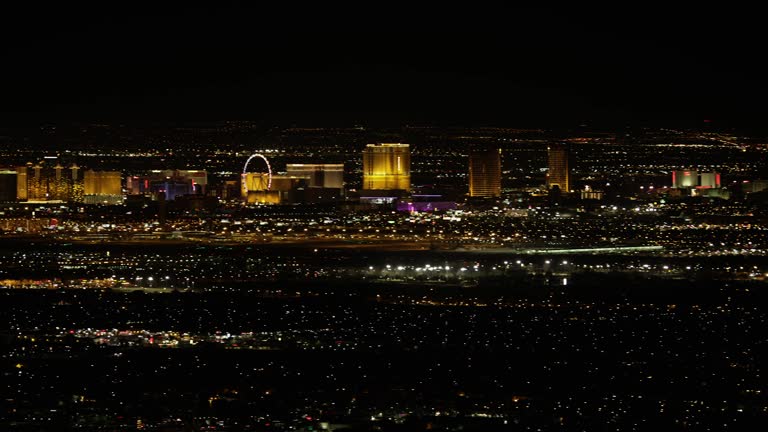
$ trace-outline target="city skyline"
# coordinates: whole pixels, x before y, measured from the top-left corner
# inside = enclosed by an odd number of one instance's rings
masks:
[[[273,127],[254,122],[230,121],[147,126],[77,123],[12,129],[0,141],[0,190],[0,289],[9,317],[0,328],[0,341],[7,348],[0,425],[1,429],[164,430],[331,430],[396,431],[435,428],[485,431],[536,429],[547,423],[560,430],[582,430],[620,424],[628,429],[683,430],[715,421],[741,431],[763,418],[768,388],[759,351],[765,340],[764,286],[768,281],[768,147],[764,138],[714,129],[625,128],[605,131],[584,127],[568,130],[473,127]],[[491,187],[485,197],[469,196],[478,182]],[[568,180],[567,191],[554,192],[553,177]],[[378,175],[375,190],[365,189],[368,171]]]
[[[768,185],[768,86],[763,76],[764,24],[756,9],[598,5],[482,7],[366,5],[143,5],[9,5],[3,9],[0,117],[0,291],[4,318],[0,323],[0,431],[344,431],[357,432],[452,431],[757,431],[768,419]]]
[[[103,150],[101,156],[107,156],[114,162],[104,165],[104,159],[86,162],[98,154],[82,153],[82,149],[75,151],[81,156],[67,155],[73,151],[32,150],[34,147],[24,151],[38,155],[22,159],[16,158],[14,163],[9,161],[3,165],[10,170],[6,174],[10,175],[15,170],[19,178],[18,185],[29,184],[32,197],[38,200],[42,198],[56,200],[58,196],[65,197],[71,193],[52,185],[56,185],[69,176],[63,176],[61,172],[75,170],[73,176],[79,178],[86,172],[93,172],[93,168],[102,171],[118,171],[124,191],[111,187],[114,192],[106,193],[87,191],[86,195],[99,194],[103,195],[136,194],[158,192],[160,187],[164,191],[169,188],[166,179],[174,179],[175,185],[181,188],[178,193],[166,192],[166,199],[173,199],[176,195],[195,194],[208,194],[208,171],[212,172],[217,189],[209,192],[222,194],[221,182],[236,180],[235,173],[226,173],[238,167],[246,158],[249,162],[256,156],[262,157],[263,162],[257,163],[259,159],[252,163],[248,171],[254,173],[262,172],[265,166],[273,165],[269,175],[270,183],[273,179],[277,190],[287,191],[294,188],[325,188],[338,189],[340,194],[345,189],[355,190],[361,187],[360,182],[365,182],[375,170],[382,179],[388,176],[393,177],[376,187],[386,189],[399,189],[406,192],[411,192],[410,175],[410,145],[400,144],[363,144],[359,143],[342,146],[329,153],[330,159],[340,163],[331,164],[318,162],[327,161],[326,156],[322,156],[324,145],[332,144],[333,138],[328,137],[322,139],[331,139],[328,143],[314,143],[293,155],[284,144],[279,144],[281,134],[298,132],[323,135],[328,133],[337,134],[346,129],[298,128],[272,130],[272,138],[265,140],[261,132],[254,131],[263,146],[267,145],[263,151],[273,160],[272,164],[265,155],[257,153],[247,157],[248,153],[242,154],[250,147],[248,139],[237,144],[227,144],[231,149],[211,152],[207,157],[224,158],[215,162],[211,159],[203,162],[194,157],[172,162],[177,158],[185,154],[181,149],[188,144],[183,136],[198,129],[200,133],[228,134],[227,130],[235,126],[225,122],[212,129],[212,125],[188,126],[177,130],[183,134],[177,137],[183,139],[176,144],[182,146],[177,150],[165,148],[165,154],[135,148],[130,152]],[[752,138],[739,137],[712,131],[686,131],[638,129],[633,132],[637,137],[629,139],[629,134],[621,135],[610,132],[602,132],[586,129],[569,132],[553,132],[541,130],[522,130],[498,128],[479,128],[476,132],[471,129],[445,129],[406,127],[400,133],[411,130],[417,133],[427,133],[419,139],[416,134],[410,139],[415,139],[417,154],[428,156],[417,156],[415,162],[418,166],[433,158],[449,157],[458,159],[458,163],[464,165],[463,169],[450,165],[453,188],[459,187],[458,192],[473,195],[473,182],[480,181],[481,177],[473,175],[473,160],[482,162],[478,148],[479,143],[478,139],[488,140],[487,134],[500,134],[497,138],[499,145],[498,151],[494,151],[498,157],[498,163],[492,161],[492,171],[497,173],[491,177],[498,177],[498,181],[492,179],[494,184],[492,188],[497,192],[483,193],[488,197],[500,196],[502,182],[508,189],[513,178],[509,176],[510,170],[514,171],[520,169],[515,163],[517,148],[521,145],[536,151],[547,150],[549,155],[541,163],[541,169],[547,173],[538,183],[529,181],[527,187],[543,186],[550,189],[552,185],[567,185],[567,192],[592,188],[602,193],[604,187],[589,181],[595,176],[583,174],[576,177],[577,187],[572,187],[571,171],[584,169],[583,165],[585,160],[574,159],[573,152],[562,150],[570,148],[586,157],[586,161],[605,157],[616,152],[612,151],[602,155],[600,143],[621,147],[637,145],[645,140],[644,135],[653,134],[669,135],[673,139],[684,141],[694,139],[712,143],[714,149],[718,147],[715,143],[720,142],[725,145],[736,145],[744,151],[750,151],[748,141],[761,138],[756,137]],[[649,167],[644,175],[651,177],[648,187],[655,185],[659,187],[694,187],[698,189],[734,187],[721,179],[721,165],[699,165],[698,171],[695,163],[693,166],[687,158],[673,156],[674,146],[666,158],[675,157],[679,162],[660,164],[656,169]],[[456,147],[443,147],[455,139],[448,136],[444,137],[449,140],[432,148],[422,142],[430,133],[457,134]],[[388,152],[381,153],[375,161],[365,154],[379,148],[383,151],[391,148],[407,148],[409,151],[399,156],[401,172],[396,174],[398,157],[388,158]],[[111,126],[100,124],[95,131],[121,130],[124,135],[133,133],[146,134],[140,129],[131,129],[123,125]],[[359,136],[354,140],[365,139],[366,135],[383,133],[372,129],[364,129],[355,127],[347,129],[345,133]],[[758,170],[746,178],[736,172],[734,166],[730,173],[726,171],[725,175],[742,179],[742,181],[758,180],[766,175]],[[418,189],[434,180],[418,169],[416,174],[417,182],[413,185]],[[140,165],[128,170],[119,164],[114,163],[121,159],[130,166],[136,161],[143,160],[150,165]],[[692,167],[691,181],[684,184],[679,182],[685,178],[685,167]],[[19,186],[17,198],[25,201],[28,190]],[[501,155],[506,154],[509,160],[504,164],[505,173],[502,177]],[[6,137],[7,144],[13,145],[13,138],[28,141],[29,137],[20,136],[15,138]],[[157,129],[162,132],[167,140],[174,129]],[[271,189],[265,180],[263,187],[252,186],[251,190]],[[72,140],[77,139],[65,132],[58,139]],[[248,123],[244,123],[240,126],[246,132],[253,127]],[[585,137],[594,135],[590,138],[567,138],[569,133]],[[321,152],[308,159],[305,152]],[[401,186],[395,177],[407,180]],[[604,175],[604,181],[611,182],[611,176]],[[439,167],[429,167],[435,169],[435,174],[439,174]],[[362,147],[363,151],[362,156],[356,151]],[[652,158],[642,164],[654,163]],[[479,134],[477,139],[472,137],[473,132]],[[527,177],[531,179],[538,177],[538,173],[534,170],[535,177]],[[186,178],[178,183],[177,178]],[[50,130],[59,135],[55,128]],[[33,188],[36,183],[40,183],[39,187]],[[70,133],[78,133],[75,128]],[[361,189],[369,189],[363,184]],[[752,149],[759,151],[760,146]],[[589,152],[598,152],[590,156]],[[478,169],[482,171],[482,166],[478,165]],[[156,188],[153,182],[159,182]],[[39,162],[29,162],[35,159]],[[42,176],[43,170],[47,175]]]

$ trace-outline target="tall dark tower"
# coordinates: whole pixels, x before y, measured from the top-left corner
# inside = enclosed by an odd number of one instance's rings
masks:
[[[15,202],[17,199],[17,193],[18,187],[17,183],[18,175],[17,171],[13,170],[0,169],[0,202]]]
[[[552,144],[548,146],[548,170],[546,180],[546,187],[550,189],[557,185],[562,193],[568,193],[570,190],[570,168],[569,163],[570,153],[568,144]]]
[[[499,197],[501,194],[501,158],[499,149],[492,149],[483,151],[471,152],[469,159],[469,197]]]

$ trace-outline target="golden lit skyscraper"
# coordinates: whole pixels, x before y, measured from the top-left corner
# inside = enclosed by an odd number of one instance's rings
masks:
[[[37,163],[28,170],[28,199],[35,201],[43,201],[48,199],[47,183],[47,179],[44,175],[42,164]],[[29,175],[29,174],[31,174],[31,179]]]
[[[409,144],[382,143],[384,144],[368,144],[363,152],[363,189],[370,190],[410,190],[410,149]]]
[[[312,187],[333,188],[343,189],[343,164],[292,164],[286,164],[287,176],[306,177],[310,180],[308,186]]]
[[[58,162],[54,168],[54,173],[53,177],[48,179],[48,183],[49,199],[56,200],[69,201],[71,188],[71,179],[68,179],[64,167]]]
[[[494,149],[484,151],[471,153],[469,159],[469,197],[499,197],[501,194],[501,165],[500,150]]]
[[[76,202],[84,202],[84,184],[80,167],[73,163],[70,168],[70,178],[72,183],[71,187],[70,200]]]
[[[28,171],[26,166],[21,166],[16,168],[17,176],[17,200],[24,201],[28,199]]]
[[[555,186],[558,186],[562,193],[568,193],[570,190],[570,178],[569,155],[569,148],[567,144],[551,144],[548,148],[548,170],[546,180],[547,189],[550,189]]]
[[[121,173],[114,171],[97,171],[89,170],[84,173],[84,195],[121,195]]]
[[[88,170],[83,173],[83,194],[84,202],[88,204],[121,204],[123,200],[121,182],[121,173],[114,171],[98,171]]]

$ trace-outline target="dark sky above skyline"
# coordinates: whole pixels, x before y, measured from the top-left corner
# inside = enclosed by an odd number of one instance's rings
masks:
[[[763,103],[767,93],[762,62],[764,39],[753,11],[638,9],[519,8],[510,10],[416,9],[302,9],[292,8],[205,8],[45,9],[29,7],[5,11],[2,29],[2,112],[5,122],[77,120],[200,120],[272,118],[301,121],[427,121],[456,124],[540,125],[581,122],[649,122],[694,125],[706,119],[725,125],[760,127],[768,112]]]

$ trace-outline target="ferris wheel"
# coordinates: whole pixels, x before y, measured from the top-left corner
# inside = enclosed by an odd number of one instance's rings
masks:
[[[270,164],[267,158],[263,154],[255,153],[249,157],[245,163],[243,169],[242,178],[245,185],[245,179],[248,172],[248,167],[250,162],[255,158],[259,158],[263,160],[266,166],[267,170],[267,183],[266,190],[270,190],[272,181],[272,172]]]

